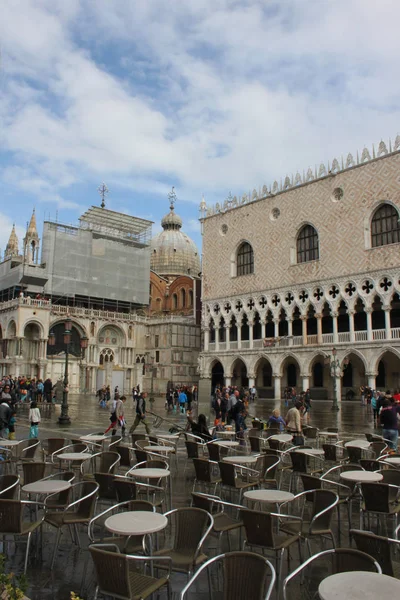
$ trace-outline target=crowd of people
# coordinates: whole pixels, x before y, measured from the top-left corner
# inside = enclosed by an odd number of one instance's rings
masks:
[[[42,402],[45,397],[45,391],[46,389],[42,380],[33,378],[4,376],[0,382],[0,438],[15,440],[17,417],[16,407],[20,402],[29,403],[29,412],[28,416],[30,424],[29,439],[37,438],[39,434],[38,430],[41,419],[40,409],[38,407],[38,402]],[[51,383],[50,395],[53,388]]]
[[[192,403],[197,401],[198,390],[196,386],[192,386],[185,386],[169,387],[166,393],[165,408],[167,411],[178,412],[185,415],[185,411],[192,411]]]

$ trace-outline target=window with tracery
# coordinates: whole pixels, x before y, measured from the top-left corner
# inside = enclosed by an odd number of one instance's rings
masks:
[[[319,259],[319,243],[318,234],[316,230],[313,226],[309,225],[304,225],[300,231],[297,238],[297,263],[301,263],[313,261]]]
[[[254,255],[252,246],[247,242],[243,242],[240,246],[237,253],[237,276],[240,276],[250,274],[254,272]]]
[[[400,234],[399,215],[395,207],[386,203],[377,208],[373,216],[371,224],[371,243],[372,247],[377,247],[400,242]]]

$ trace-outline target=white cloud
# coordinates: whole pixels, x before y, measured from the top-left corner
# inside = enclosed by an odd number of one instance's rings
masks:
[[[1,139],[6,150],[13,153],[14,162],[3,170],[3,179],[25,191],[29,190],[41,200],[77,209],[67,189],[93,178],[108,179],[121,187],[163,194],[168,181],[176,182],[181,200],[199,201],[203,190],[207,200],[240,193],[337,156],[396,134],[400,120],[398,102],[400,83],[396,77],[399,46],[397,28],[400,6],[390,0],[338,0],[331,2],[287,0],[283,2],[258,0],[200,0],[194,3],[159,0],[85,3],[57,0],[3,0],[0,28],[3,50],[3,73],[0,84],[5,92],[0,99]]]

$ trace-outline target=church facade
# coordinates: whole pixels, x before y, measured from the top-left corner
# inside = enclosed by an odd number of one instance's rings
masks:
[[[200,263],[194,242],[181,231],[182,222],[171,203],[170,214],[165,215],[162,223],[165,235],[160,245],[159,236],[151,237],[151,222],[100,207],[91,207],[80,219],[78,227],[48,221],[43,224],[43,235],[40,241],[34,212],[20,250],[14,227],[0,267],[0,375],[25,376],[44,379],[49,377],[55,382],[64,376],[66,349],[63,338],[67,318],[72,322],[71,341],[68,347],[70,392],[94,392],[104,384],[128,393],[138,384],[153,394],[164,394],[168,384],[198,384],[198,355],[200,348]],[[173,253],[176,262],[166,260],[161,264],[154,259],[162,244],[163,256]],[[180,236],[185,240],[185,253],[178,244]],[[175,236],[169,236],[171,221],[174,226]],[[54,339],[53,345],[47,344],[50,333]]]
[[[400,136],[393,147],[382,142],[371,153],[366,149],[355,160],[350,153],[346,160],[308,171],[239,198],[232,197],[213,208],[201,203],[203,236],[203,293],[202,322],[204,345],[200,358],[200,395],[204,403],[209,402],[210,391],[216,384],[255,385],[261,397],[281,398],[285,387],[290,386],[300,390],[310,388],[313,398],[358,398],[360,385],[368,385],[375,389],[400,389],[400,175]]]

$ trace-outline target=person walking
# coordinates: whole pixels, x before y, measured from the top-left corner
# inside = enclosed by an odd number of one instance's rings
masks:
[[[11,415],[11,409],[7,400],[5,396],[5,392],[3,390],[2,397],[0,407],[0,435],[2,439],[7,439],[9,431],[8,426]]]
[[[38,428],[41,420],[41,416],[40,411],[37,405],[36,401],[33,401],[30,406],[29,414],[30,430],[29,435],[29,439],[38,438],[39,432]]]
[[[180,409],[181,414],[184,414],[185,410],[185,406],[187,402],[187,396],[184,390],[182,389],[179,394],[179,397],[178,397]]]
[[[141,422],[145,427],[147,434],[150,434],[150,428],[148,424],[146,418],[146,402],[147,392],[142,392],[138,394],[136,400],[136,417],[133,424],[130,429],[128,433],[132,434]]]
[[[121,434],[123,438],[125,435],[126,422],[125,419],[124,405],[126,400],[126,396],[122,395],[117,401],[116,399],[116,407],[115,411],[117,419],[117,425],[122,428],[121,429]],[[116,429],[113,429],[112,435],[116,435]]]
[[[289,410],[285,418],[287,431],[293,435],[293,445],[304,445],[304,439],[302,435],[301,415],[300,410],[302,406],[301,402],[296,401],[295,405],[291,408]]]
[[[44,399],[46,402],[51,404],[52,400],[52,394],[53,386],[51,378],[47,378],[44,383],[43,386]]]
[[[389,444],[391,451],[397,452],[398,440],[398,414],[400,414],[400,405],[395,405],[392,397],[387,397],[388,393],[387,391],[380,414],[380,423],[383,428],[383,438],[389,441]]]

